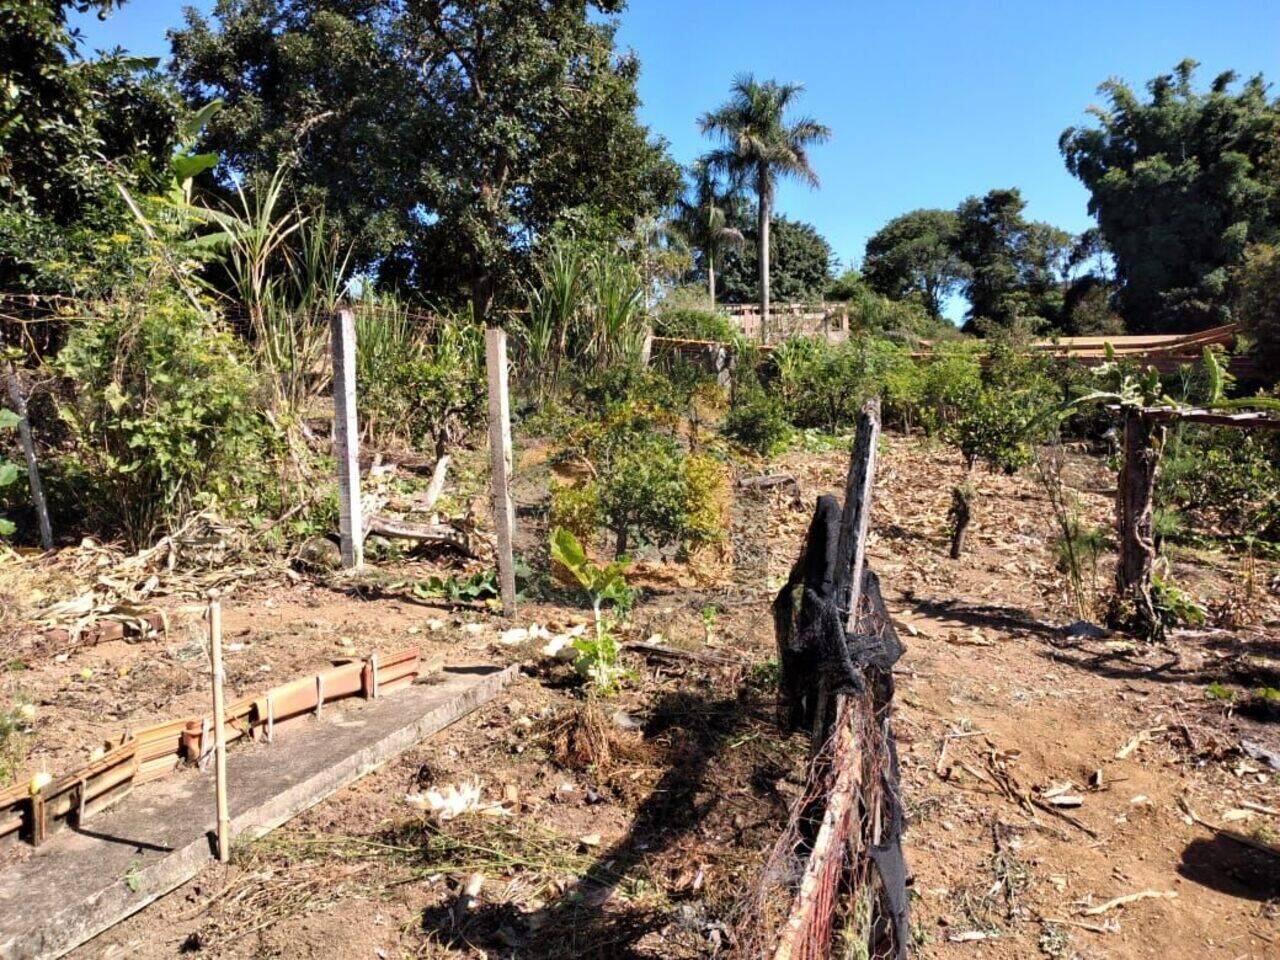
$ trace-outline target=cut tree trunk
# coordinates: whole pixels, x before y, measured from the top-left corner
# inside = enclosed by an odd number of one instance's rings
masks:
[[[770,245],[771,193],[766,174],[761,172],[758,192],[759,198],[758,227],[759,245],[758,254],[760,297],[760,339],[762,344],[766,344],[770,317]]]
[[[962,553],[964,542],[972,516],[971,508],[973,495],[971,490],[967,490],[962,486],[956,486],[952,492],[952,503],[948,514],[953,524],[950,551],[950,559],[959,559]]]
[[[13,361],[5,361],[5,377],[8,394],[18,420],[19,437],[27,468],[31,497],[37,516],[42,549],[53,550],[54,543],[51,522],[46,498],[37,462],[33,436],[28,417],[26,398],[18,379]]]
[[[1156,552],[1153,533],[1153,509],[1155,481],[1165,439],[1165,427],[1155,424],[1138,409],[1126,409],[1124,416],[1124,458],[1118,485],[1116,508],[1120,553],[1116,571],[1116,599],[1126,607],[1131,606],[1132,626],[1154,639],[1159,639],[1161,629],[1152,598],[1152,584]]]

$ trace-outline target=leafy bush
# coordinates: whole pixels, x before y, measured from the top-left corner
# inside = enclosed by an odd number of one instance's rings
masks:
[[[981,389],[981,365],[978,352],[972,345],[966,344],[937,344],[929,357],[920,363],[921,378],[916,415],[918,421],[928,434],[938,434],[957,420]]]
[[[920,394],[920,377],[906,349],[882,339],[860,336],[836,346],[808,337],[791,338],[774,351],[771,361],[775,371],[775,385],[791,424],[803,428],[819,428],[832,432],[851,429],[864,402],[873,395],[883,397],[885,418],[906,421]]]
[[[726,314],[713,308],[704,295],[699,297],[676,292],[667,298],[658,311],[654,325],[656,335],[667,337],[733,343],[739,339],[740,335]]]
[[[774,456],[786,447],[792,434],[792,430],[784,415],[782,403],[775,395],[767,393],[755,382],[739,389],[721,425],[721,431],[726,437],[763,456]]]
[[[121,300],[104,302],[72,330],[53,367],[69,382],[69,398],[59,404],[59,415],[67,426],[71,449],[56,465],[93,528],[125,536],[136,547],[147,543],[163,528],[172,527],[207,500],[254,505],[256,466],[266,451],[266,434],[252,402],[256,384],[233,338],[218,323],[174,293],[163,291],[135,304]]]
[[[1200,524],[1221,535],[1236,537],[1253,536],[1268,540],[1280,540],[1280,442],[1273,436],[1183,425],[1171,432],[1157,476],[1156,501],[1159,507],[1192,514]]]
[[[992,344],[987,366],[983,369],[978,389],[970,396],[962,411],[946,429],[948,437],[961,451],[970,467],[981,461],[991,467],[1011,474],[1032,461],[1033,445],[1044,438],[1056,422],[1052,415],[1060,404],[1060,391],[1049,375],[1045,361],[1021,353],[1008,343],[997,341]]]
[[[587,550],[591,549],[595,539],[596,530],[600,523],[600,496],[597,483],[587,482],[579,485],[563,484],[553,484],[551,490],[551,501],[549,515],[549,523],[552,528],[563,528],[573,535]]]
[[[723,540],[728,522],[729,500],[729,472],[725,465],[713,457],[703,454],[694,454],[686,457],[683,464],[684,502],[683,536],[687,545],[694,548]]]
[[[607,527],[614,532],[616,539],[616,555],[621,556],[627,552],[629,539],[633,534],[646,541],[662,545],[679,539],[684,532],[686,517],[686,495],[681,452],[677,443],[669,437],[650,432],[631,432],[622,443],[614,443],[607,459],[598,465],[601,512]]]
[[[367,432],[379,432],[384,438],[399,437],[429,448],[440,457],[484,420],[485,400],[483,330],[466,316],[444,317],[428,332],[399,308],[362,311],[357,322],[357,391],[361,419]]]
[[[18,465],[0,456],[0,494],[7,487],[16,484],[20,475],[20,471]],[[14,429],[18,423],[18,417],[10,410],[0,407],[0,432]],[[15,530],[14,524],[0,514],[0,537],[6,537],[12,535]]]
[[[1152,579],[1152,600],[1157,619],[1162,629],[1184,624],[1196,626],[1205,624],[1206,616],[1204,608],[1188,593],[1169,580],[1156,575]]]

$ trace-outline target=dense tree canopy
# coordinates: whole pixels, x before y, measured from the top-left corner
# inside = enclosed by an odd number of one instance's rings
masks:
[[[956,251],[965,268],[963,291],[969,303],[966,330],[981,327],[979,320],[1005,328],[1021,322],[1056,323],[1061,312],[1063,296],[1062,276],[1074,240],[1069,233],[1045,223],[1026,220],[1023,214],[1025,203],[1017,189],[997,189],[981,197],[969,197],[957,209]]]
[[[132,183],[166,167],[177,125],[177,99],[154,70],[155,63],[114,52],[89,61],[81,57],[66,18],[69,11],[110,10],[115,0],[75,0],[71,2],[7,2],[0,2],[0,282],[6,287],[41,287],[36,261],[45,254],[86,259],[93,257],[85,236],[108,231],[126,214],[113,182]]]
[[[966,266],[959,258],[957,248],[959,221],[954,210],[920,209],[899,216],[890,221],[868,240],[862,269],[865,281],[875,291],[894,300],[916,296],[933,319],[940,319],[946,296],[958,289],[965,276]]]
[[[1272,241],[1280,230],[1280,100],[1269,99],[1262,76],[1253,77],[1234,92],[1235,74],[1228,72],[1215,77],[1207,93],[1198,93],[1192,84],[1196,62],[1188,60],[1146,84],[1149,96],[1144,102],[1126,83],[1111,79],[1100,88],[1110,105],[1092,109],[1097,126],[1066,129],[1059,142],[1068,167],[1091,191],[1090,207],[1114,256],[1121,312],[1131,330],[1183,331],[1197,329],[1230,320],[1231,270],[1242,263],[1247,244]]]
[[[780,216],[774,216],[769,241],[771,256],[771,287],[777,299],[784,302],[818,301],[834,278],[836,258],[830,244],[812,225]],[[720,296],[723,301],[737,304],[759,302],[758,235],[755,227],[745,231],[745,243],[741,249],[727,253],[721,278]]]
[[[619,0],[429,0],[404,4],[381,0],[219,0],[211,23],[192,12],[186,29],[174,35],[175,72],[189,98],[223,97],[229,105],[211,129],[207,145],[228,157],[224,180],[234,173],[263,176],[282,162],[291,162],[300,199],[323,205],[357,241],[357,262],[377,269],[380,281],[439,298],[468,292],[479,315],[486,315],[496,295],[514,284],[534,239],[568,217],[610,218],[622,227],[671,203],[679,187],[679,170],[636,118],[638,63],[614,48],[614,26],[588,13],[614,14],[624,6]]]

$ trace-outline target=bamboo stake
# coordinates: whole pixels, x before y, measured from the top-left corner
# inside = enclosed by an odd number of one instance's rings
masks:
[[[222,645],[222,610],[218,590],[209,592],[209,615],[213,695],[213,715],[215,746],[215,785],[217,820],[217,843],[219,860],[224,863],[230,861],[230,822],[227,797],[225,716],[223,682]]]

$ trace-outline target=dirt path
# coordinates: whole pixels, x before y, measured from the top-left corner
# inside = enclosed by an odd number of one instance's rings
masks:
[[[218,867],[76,953],[82,957],[174,957],[184,950],[217,957],[584,956],[691,957],[730,954],[733,914],[799,789],[806,746],[801,738],[778,741],[765,669],[774,649],[768,603],[798,551],[815,495],[842,485],[845,453],[793,453],[770,469],[795,473],[805,496],[799,507],[782,491],[740,499],[735,508],[734,570],[719,583],[697,586],[678,568],[648,570],[635,633],[743,659],[741,670],[634,662],[637,678],[602,714],[614,750],[607,762],[583,764],[565,733],[581,704],[556,670],[540,668],[517,682],[505,704],[491,706],[301,817],[224,868]],[[1277,676],[1279,605],[1274,595],[1258,602],[1269,629],[1181,639],[1167,649],[1144,649],[1115,639],[1066,636],[1058,627],[1074,619],[1048,544],[1048,510],[1031,478],[979,477],[981,495],[966,557],[946,560],[945,511],[961,470],[946,453],[889,437],[877,487],[870,556],[908,649],[899,667],[897,712],[917,957],[1280,958],[1280,871],[1276,860],[1194,824],[1180,805],[1239,831],[1279,827],[1280,778],[1236,749],[1242,734],[1280,749],[1280,731],[1205,697],[1208,684]],[[404,638],[431,613],[385,600],[313,596],[305,606],[259,607],[255,629],[290,636],[290,617],[316,623],[313,656],[336,635]],[[510,814],[427,828],[405,795],[473,779]],[[528,656],[497,641],[501,622],[467,614],[483,627],[467,632],[456,619],[429,641],[502,660]],[[1217,555],[1180,561],[1177,577],[1204,598],[1219,596],[1240,573],[1230,558]],[[1104,472],[1082,457],[1073,475],[1092,521],[1105,522],[1111,510]],[[1061,816],[1010,798],[1009,790],[1079,797]],[[535,602],[519,621],[571,623],[583,610]],[[1158,894],[1097,914],[1086,912],[1116,897],[1148,891]],[[717,611],[709,633],[701,615],[709,605]]]

